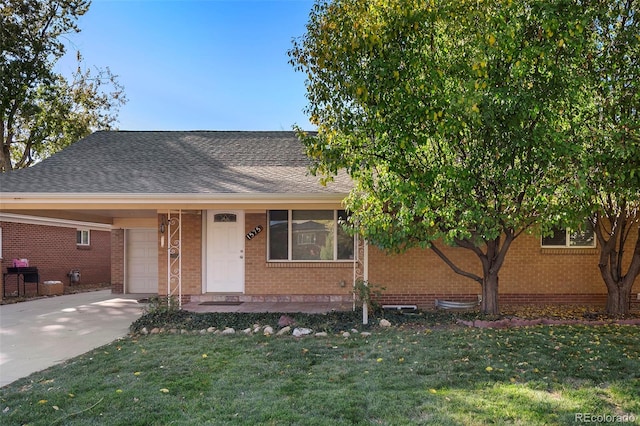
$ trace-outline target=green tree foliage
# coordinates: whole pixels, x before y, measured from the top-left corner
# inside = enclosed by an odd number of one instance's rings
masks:
[[[484,313],[498,314],[498,275],[513,240],[539,222],[539,217],[554,217],[556,187],[566,179],[566,162],[575,155],[574,145],[565,143],[576,119],[571,107],[581,96],[581,82],[575,78],[588,38],[590,17],[585,6],[565,1],[423,1],[319,0],[311,12],[306,34],[295,41],[289,53],[293,66],[307,75],[308,113],[319,131],[303,137],[314,171],[329,177],[345,168],[356,184],[346,203],[355,226],[370,242],[390,250],[402,250],[412,247],[429,247],[456,272],[477,281],[482,287]],[[476,255],[480,265],[476,271],[460,269],[440,248],[442,243],[467,249]]]
[[[55,64],[65,53],[63,38],[68,34],[79,31],[76,22],[88,9],[90,2],[82,0],[5,0],[0,3],[0,120],[2,142],[0,153],[0,172],[28,166],[74,142],[94,130],[108,128],[115,122],[117,110],[125,101],[122,89],[109,69],[82,69],[81,54],[77,55],[78,67],[72,78],[68,79],[54,71]]]
[[[631,292],[635,280],[640,274],[640,108],[640,19],[637,1],[628,0],[604,1],[601,9],[593,23],[592,42],[589,52],[585,56],[585,66],[581,71],[588,78],[582,79],[586,84],[584,91],[586,97],[580,105],[584,107],[578,141],[582,149],[573,173],[578,178],[576,187],[567,192],[573,208],[575,223],[590,217],[600,251],[599,267],[608,292],[606,309],[609,314],[620,315],[629,313]]]

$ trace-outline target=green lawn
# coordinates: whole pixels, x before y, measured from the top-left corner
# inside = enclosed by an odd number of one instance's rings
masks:
[[[142,425],[191,424],[298,424],[302,425],[371,424],[421,424],[454,425],[517,424],[535,425],[574,424],[576,414],[635,417],[633,424],[640,424],[640,329],[636,326],[543,326],[497,330],[465,328],[456,326],[431,329],[404,327],[373,331],[371,337],[331,335],[327,337],[232,336],[163,334],[123,339],[0,389],[0,425],[100,424]]]

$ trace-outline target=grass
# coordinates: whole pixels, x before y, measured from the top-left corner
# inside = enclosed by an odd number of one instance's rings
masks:
[[[433,328],[403,327],[375,330],[368,338],[355,333],[349,338],[331,334],[327,337],[228,336],[181,334],[164,334],[125,338],[0,389],[0,423],[4,425],[63,425],[272,424],[334,425],[363,424],[423,424],[456,425],[513,424],[542,425],[573,424],[577,413],[614,416],[635,415],[635,424],[640,424],[640,335],[638,327],[615,325],[593,327],[577,326],[543,326],[494,330],[450,326]]]

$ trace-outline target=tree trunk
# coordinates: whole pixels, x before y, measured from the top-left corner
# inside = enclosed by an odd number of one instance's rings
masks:
[[[7,172],[12,170],[12,165],[9,146],[8,146],[3,143],[0,149],[0,173]]]
[[[632,288],[635,280],[640,274],[640,228],[638,232],[631,256],[631,260],[626,273],[623,272],[623,257],[628,235],[627,225],[629,218],[623,207],[623,212],[606,218],[611,225],[611,231],[606,232],[601,224],[602,220],[598,218],[599,225],[595,226],[594,230],[600,244],[600,257],[598,266],[607,289],[606,314],[613,316],[623,316],[629,314]]]
[[[607,290],[608,290],[606,306],[606,314],[613,316],[621,316],[628,315],[630,310],[631,291],[633,286],[633,280],[627,278],[628,276],[618,282],[612,283],[607,283]]]
[[[481,313],[489,315],[499,315],[498,294],[498,274],[489,272],[484,275],[482,286],[482,292]]]
[[[517,235],[512,229],[506,229],[502,235],[492,240],[485,240],[486,252],[484,252],[475,244],[475,240],[463,239],[456,239],[455,241],[458,246],[472,251],[479,259],[482,266],[483,273],[482,278],[474,273],[463,270],[454,264],[452,260],[433,243],[430,248],[457,274],[470,278],[479,283],[482,289],[482,293],[481,312],[488,315],[499,315],[498,294],[498,275],[511,244]]]

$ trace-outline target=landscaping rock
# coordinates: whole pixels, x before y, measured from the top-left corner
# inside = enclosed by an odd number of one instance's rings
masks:
[[[326,337],[329,335],[325,332],[319,332],[314,334],[316,335],[314,336],[319,337]]]
[[[347,331],[345,331],[342,333],[342,337],[347,338],[349,338],[351,334]]]
[[[235,329],[229,327],[225,327],[221,334],[224,335],[228,335],[235,334]]]
[[[208,329],[207,327],[207,332],[209,333],[213,333],[217,330],[216,327],[209,327]]]
[[[293,331],[293,336],[296,337],[300,337],[302,336],[311,334],[312,330],[307,328],[295,328]]]
[[[263,331],[263,334],[266,336],[272,335],[274,332],[273,328],[270,326],[266,326]]]
[[[352,330],[351,328],[351,333],[354,334],[358,334],[359,332],[357,329],[353,328]]]
[[[278,326],[281,327],[283,327],[293,325],[295,324],[295,320],[292,318],[286,315],[282,315],[279,320],[278,322]]]
[[[285,326],[277,332],[278,337],[279,336],[284,335],[290,332],[291,331],[291,327],[289,326]]]
[[[150,331],[150,334],[158,334],[160,333],[160,329],[156,327],[154,328]]]
[[[247,328],[242,331],[242,332],[247,335],[248,335],[252,334],[252,330],[251,328]]]
[[[146,327],[143,327],[140,332],[143,335],[148,335],[149,333],[149,332]]]
[[[371,336],[372,333],[370,332],[363,332],[359,334],[363,337],[367,337]]]
[[[391,325],[391,324],[388,320],[384,319],[381,319],[379,323],[380,327],[390,327]]]

